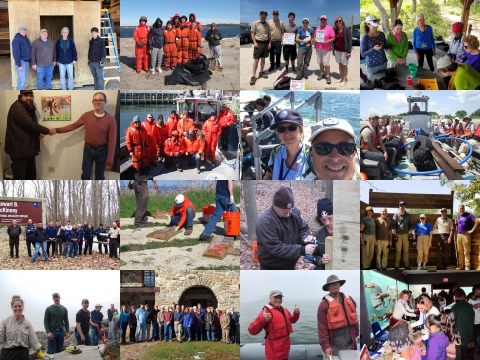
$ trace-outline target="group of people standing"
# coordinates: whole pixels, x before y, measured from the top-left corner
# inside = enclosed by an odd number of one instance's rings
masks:
[[[285,63],[284,73],[288,73],[288,67],[291,63],[292,72],[296,74],[296,80],[308,79],[307,70],[309,66],[313,51],[315,49],[320,72],[316,80],[326,79],[327,84],[331,84],[330,67],[330,55],[333,54],[339,66],[340,79],[338,81],[341,87],[347,85],[348,64],[352,48],[352,36],[350,28],[345,25],[344,19],[340,16],[336,17],[333,26],[327,25],[327,15],[320,15],[320,24],[315,30],[309,26],[309,19],[305,17],[302,21],[303,28],[294,23],[296,13],[290,12],[288,16],[288,23],[284,23],[279,17],[279,10],[273,10],[273,18],[266,22],[268,13],[262,9],[259,15],[259,20],[253,22],[251,28],[251,36],[254,46],[253,56],[254,60],[250,85],[254,85],[256,81],[256,73],[259,61],[260,65],[259,78],[268,78],[264,70],[265,58],[270,57],[270,68],[266,71],[270,73],[281,68],[281,54],[283,46],[283,56]],[[298,57],[297,68],[294,66]]]
[[[373,257],[376,250],[376,270],[387,270],[389,248],[395,246],[396,251],[395,260],[395,270],[399,269],[402,252],[406,270],[411,270],[409,256],[410,240],[417,250],[417,270],[427,270],[429,248],[432,247],[433,232],[438,229],[437,246],[437,270],[447,270],[452,240],[456,248],[458,256],[458,263],[457,270],[471,270],[470,256],[472,245],[471,236],[480,222],[470,213],[466,212],[463,204],[459,205],[459,214],[454,223],[452,219],[448,217],[446,207],[440,210],[441,216],[437,218],[433,227],[427,222],[426,214],[420,214],[419,222],[415,223],[411,216],[406,210],[406,205],[405,201],[399,201],[399,212],[394,214],[392,219],[388,219],[388,212],[386,208],[381,209],[381,217],[373,218],[374,212],[372,207],[368,206],[365,211],[365,216],[361,219],[360,232],[360,239],[362,247],[362,269],[371,269]]]
[[[155,304],[152,310],[148,304],[141,303],[136,311],[134,306],[131,307],[131,311],[128,313],[124,304],[120,313],[121,343],[126,344],[126,333],[129,328],[129,342],[132,343],[156,341],[173,341],[174,336],[178,343],[196,341],[220,341],[227,343],[239,344],[239,331],[240,313],[236,311],[233,306],[228,310],[222,310],[218,308],[211,307],[203,308],[200,302],[197,306],[190,307],[173,303],[169,306],[160,306]]]
[[[153,114],[148,114],[142,124],[138,116],[134,117],[130,126],[126,131],[126,145],[132,160],[132,165],[136,172],[148,172],[151,167],[155,167],[159,161],[165,160],[165,168],[171,168],[174,163],[178,172],[183,172],[182,158],[187,158],[188,166],[195,166],[199,175],[202,159],[214,165],[216,157],[216,150],[219,139],[223,150],[228,151],[228,140],[231,126],[235,121],[234,114],[228,107],[227,103],[223,102],[218,116],[211,116],[203,123],[200,134],[194,120],[194,114],[185,109],[179,117],[176,110],[172,110],[166,122],[160,113],[156,123]]]
[[[17,87],[18,90],[25,90],[25,84],[28,77],[30,65],[37,74],[37,80],[36,89],[42,90],[45,84],[46,90],[51,90],[54,66],[58,65],[60,73],[60,84],[62,90],[74,90],[74,68],[78,60],[78,56],[74,40],[68,37],[69,33],[69,28],[64,26],[61,30],[61,37],[55,42],[49,37],[47,29],[40,29],[40,37],[35,40],[31,43],[27,36],[27,26],[22,24],[18,26],[18,32],[15,36],[12,42],[12,53],[18,78]],[[88,58],[88,62],[94,81],[94,90],[104,90],[104,78],[103,69],[106,56],[106,51],[105,40],[99,36],[99,30],[96,26],[91,29],[91,38],[89,42]],[[65,73],[68,73],[68,88],[66,81]]]

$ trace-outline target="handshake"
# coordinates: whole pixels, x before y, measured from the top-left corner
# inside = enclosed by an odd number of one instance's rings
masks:
[[[52,136],[58,133],[56,132],[55,128],[50,128],[49,131],[48,135]]]

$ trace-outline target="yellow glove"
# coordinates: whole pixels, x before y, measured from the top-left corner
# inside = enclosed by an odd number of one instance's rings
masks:
[[[37,352],[37,359],[42,359],[44,356],[44,354],[41,349]]]

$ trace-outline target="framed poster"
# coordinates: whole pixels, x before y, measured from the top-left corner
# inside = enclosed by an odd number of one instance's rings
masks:
[[[41,107],[42,119],[45,121],[72,121],[71,112],[71,96],[46,96],[41,98]]]
[[[294,45],[295,43],[295,38],[296,34],[294,33],[284,33],[284,37],[283,41],[284,45]]]

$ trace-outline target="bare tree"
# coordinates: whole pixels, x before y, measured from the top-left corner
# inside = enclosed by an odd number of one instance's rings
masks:
[[[412,0],[412,7],[410,13],[411,14],[415,14],[416,12],[416,0]]]
[[[8,191],[10,187],[10,181],[12,180],[0,180],[0,189],[2,196],[6,197],[7,195],[8,197]]]
[[[390,24],[389,17],[387,12],[383,6],[380,2],[380,0],[373,0],[375,5],[378,9],[380,13],[381,22],[383,31],[385,34],[389,32],[390,32]]]
[[[250,241],[256,241],[256,225],[258,217],[258,214],[256,200],[256,181],[243,181],[244,199],[245,211],[247,219],[248,231],[248,236]]]

